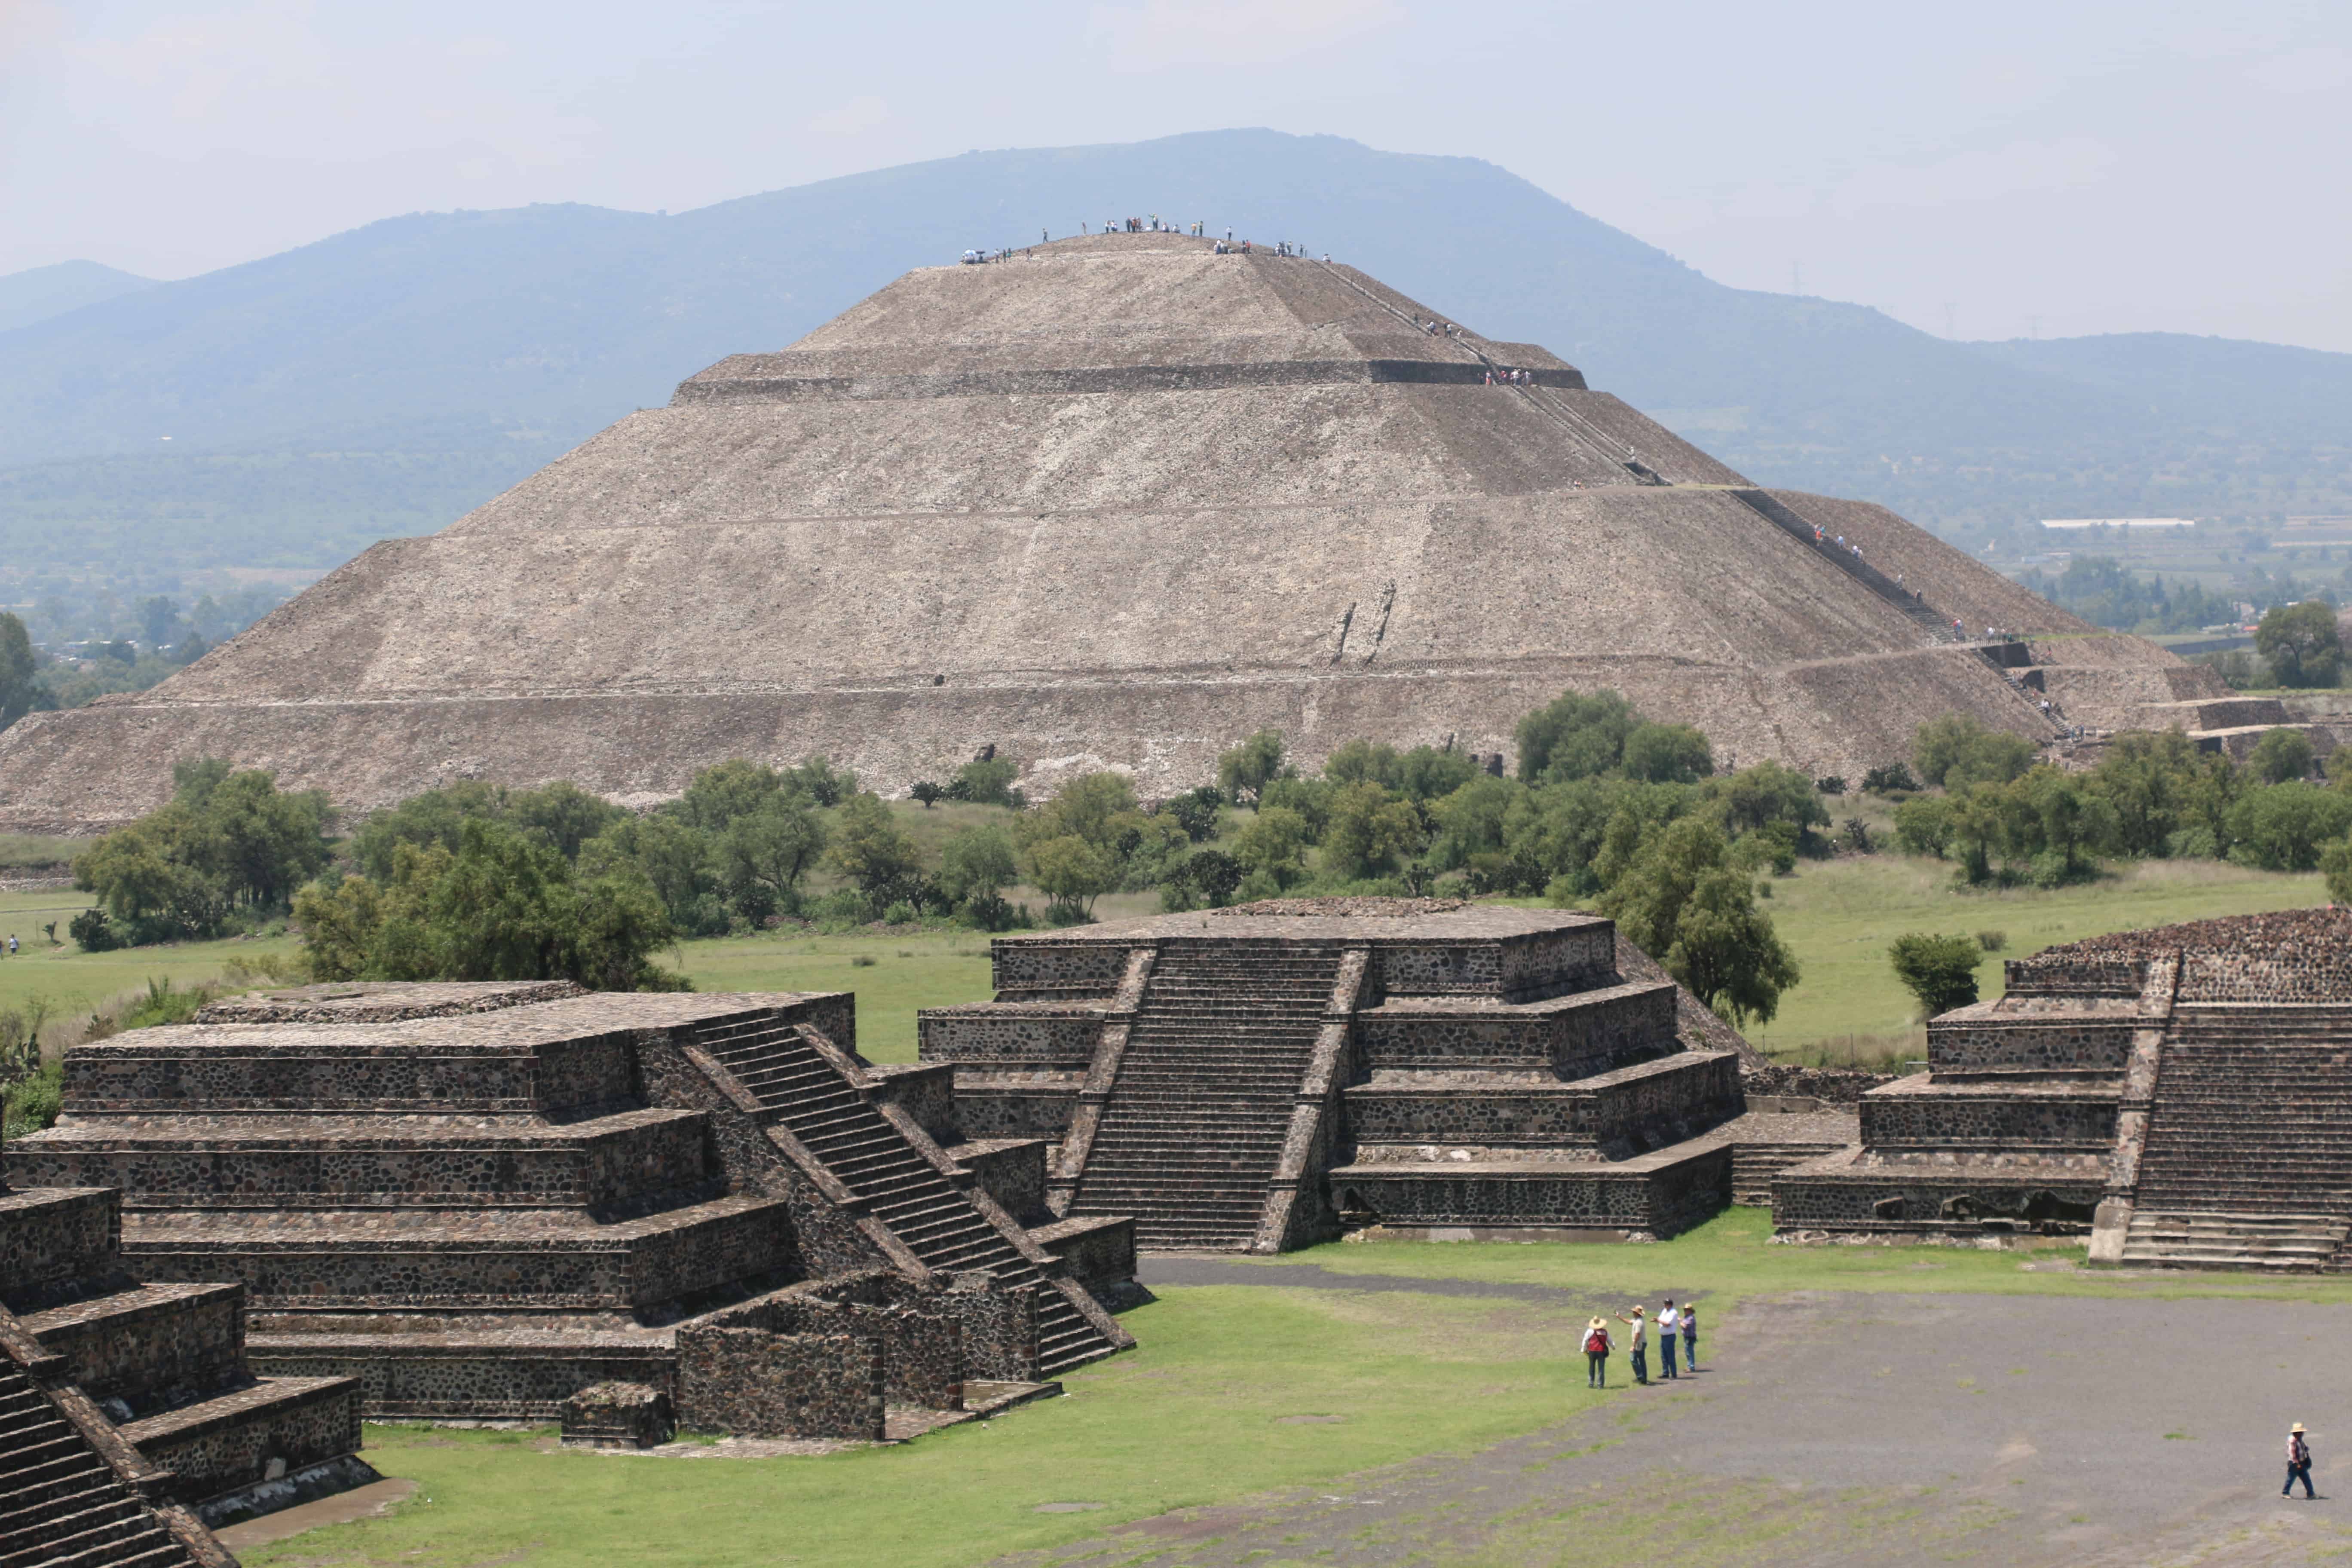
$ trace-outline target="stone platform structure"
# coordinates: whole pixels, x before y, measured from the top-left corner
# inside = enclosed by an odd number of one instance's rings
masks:
[[[360,1384],[347,1376],[256,1376],[247,1356],[246,1292],[239,1283],[142,1282],[121,1254],[121,1194],[107,1188],[0,1188],[0,1562],[95,1567],[229,1563],[233,1561],[205,1527],[331,1494],[377,1478],[361,1460]]]
[[[567,986],[346,984],[215,1003],[189,1025],[145,1029],[69,1049],[58,1125],[9,1145],[6,1170],[16,1183],[121,1190],[124,1258],[150,1281],[230,1280],[252,1313],[252,1363],[270,1376],[356,1378],[370,1415],[482,1419],[551,1419],[585,1388],[620,1383],[652,1390],[688,1426],[728,1407],[708,1379],[681,1387],[682,1334],[716,1321],[759,1338],[754,1359],[895,1381],[908,1356],[930,1367],[929,1394],[964,1379],[1025,1385],[1133,1342],[1099,1301],[1131,1287],[1132,1226],[1117,1216],[1059,1224],[1043,1208],[1044,1145],[963,1138],[948,1071],[875,1068],[856,1054],[852,997],[842,994],[719,995],[586,994]],[[890,1313],[954,1321],[959,1352],[879,1330]],[[814,1401],[810,1436],[881,1436],[863,1403],[846,1430],[837,1405]],[[828,1282],[879,1273],[914,1294],[836,1303]],[[825,1355],[772,1322],[835,1322]]]
[[[1783,1230],[1979,1233],[2022,1230],[2090,1234],[2093,1261],[2153,1266],[2340,1269],[2352,1257],[2352,911],[2321,909],[2210,921],[2094,938],[2006,963],[2006,994],[1930,1020],[1928,1071],[1875,1089],[1861,1098],[1860,1145],[1788,1168],[1772,1182],[1776,1225]]]
[[[1055,1140],[1048,1200],[1067,1226],[1107,1213],[1133,1215],[1142,1247],[1279,1251],[1363,1227],[1434,1227],[1513,1234],[1675,1234],[1729,1201],[1731,1151],[1707,1131],[1742,1109],[1737,1054],[1685,1047],[1671,980],[1627,982],[1617,968],[1613,923],[1589,916],[1427,900],[1288,900],[995,941],[993,1003],[924,1010],[919,1020],[921,1060],[951,1072],[966,1126],[1001,1137]]]
[[[2032,636],[2034,672],[2069,724],[2127,728],[2146,705],[2229,696],[2216,678],[2138,638],[2100,633],[1877,506],[1757,487],[1534,345],[1485,337],[1352,268],[1158,233],[1060,240],[1001,264],[912,271],[787,349],[728,357],[432,538],[383,542],[152,690],[23,718],[0,735],[0,826],[88,833],[160,805],[177,760],[221,757],[368,810],[462,776],[524,785],[562,779],[633,804],[677,795],[698,768],[735,757],[791,763],[822,751],[892,794],[995,747],[1037,795],[1076,769],[1130,768],[1147,798],[1207,781],[1222,749],[1270,725],[1307,766],[1351,738],[1511,754],[1517,721],[1565,689],[1619,689],[1654,719],[1698,725],[1724,756],[1849,777],[1905,756],[1921,718],[1955,710],[2043,742],[2059,728],[1972,643],[1988,626]]]

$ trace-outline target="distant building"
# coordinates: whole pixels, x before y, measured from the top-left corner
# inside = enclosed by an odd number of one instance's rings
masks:
[[[2107,519],[2084,519],[2042,520],[2041,524],[2044,529],[2069,530],[2104,528],[2166,529],[2170,528],[2189,528],[2196,525],[2196,520],[2174,518],[2111,518]]]

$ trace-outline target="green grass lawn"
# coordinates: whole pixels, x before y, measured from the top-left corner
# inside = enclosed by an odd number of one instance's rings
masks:
[[[97,953],[86,953],[63,934],[73,915],[91,902],[87,894],[68,890],[0,893],[0,940],[14,931],[21,946],[16,958],[0,956],[0,1010],[17,1009],[37,999],[47,1004],[49,1020],[44,1038],[53,1037],[60,1025],[72,1025],[161,979],[184,989],[218,979],[229,960],[292,955],[299,944],[291,938],[173,943]],[[54,921],[61,945],[51,947],[42,928]]]
[[[1541,1427],[1603,1402],[1638,1399],[1622,1385],[1595,1395],[1579,1383],[1578,1333],[1591,1298],[1654,1300],[1662,1289],[1707,1300],[1706,1362],[1740,1355],[1742,1299],[1804,1289],[2352,1299],[2352,1282],[2172,1275],[2156,1280],[2074,1271],[2079,1248],[2021,1254],[1930,1248],[1770,1247],[1766,1215],[1740,1209],[1676,1240],[1652,1246],[1335,1244],[1291,1257],[1348,1272],[1471,1278],[1563,1286],[1570,1294],[1556,1304],[1297,1288],[1177,1287],[1124,1318],[1142,1347],[1065,1379],[1070,1395],[902,1446],[819,1458],[671,1460],[551,1451],[544,1435],[370,1426],[366,1457],[385,1474],[420,1481],[418,1495],[383,1518],[327,1528],[242,1554],[253,1568],[390,1563],[446,1568],[496,1562],[541,1568],[626,1561],[717,1568],[757,1563],[948,1568],[1076,1540],[1133,1519],[1332,1479],[1420,1456],[1463,1453]],[[1100,1503],[1088,1512],[1037,1513],[1047,1503]]]
[[[1801,864],[1794,876],[1775,880],[1773,898],[1762,907],[1800,961],[1803,977],[1770,1024],[1749,1026],[1747,1037],[1772,1055],[1839,1057],[1851,1042],[1859,1056],[1923,1054],[1925,1035],[1912,1024],[1915,1002],[1895,982],[1885,955],[1890,941],[1906,931],[2005,933],[2005,950],[1987,954],[1978,972],[1979,993],[1986,999],[2001,994],[2001,961],[2101,933],[2211,917],[2309,906],[2327,900],[2320,877],[2262,872],[2213,862],[2127,862],[2099,881],[2057,890],[1956,891],[1949,863],[1882,854]]]

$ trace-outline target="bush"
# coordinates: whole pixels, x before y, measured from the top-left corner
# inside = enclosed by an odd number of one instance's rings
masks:
[[[1984,930],[1976,932],[1976,941],[1980,950],[1987,954],[1996,953],[2004,950],[2007,943],[2006,933],[1999,930]]]
[[[0,1140],[11,1141],[48,1128],[55,1123],[62,1110],[62,1063],[52,1063],[0,1085]]]
[[[1864,793],[1881,795],[1899,793],[1915,793],[1922,787],[1906,763],[1898,762],[1891,764],[1868,770],[1864,776],[1861,787]]]
[[[1814,788],[1821,794],[1833,796],[1845,795],[1848,788],[1847,781],[1843,776],[1831,775],[1814,780]]]
[[[882,918],[884,923],[894,926],[915,923],[919,918],[918,911],[912,903],[902,900],[892,903],[885,910]]]
[[[1933,1017],[1978,1001],[1976,969],[1981,954],[1978,942],[1967,936],[1911,933],[1898,937],[1887,951],[1897,980],[1918,999],[1927,1016]]]
[[[115,930],[103,908],[94,905],[79,912],[71,921],[68,929],[68,936],[86,952],[94,953],[112,951],[126,945],[122,936]]]
[[[2255,650],[2268,662],[2279,684],[2287,687],[2333,687],[2340,679],[2343,655],[2333,605],[2313,599],[2296,605],[2276,606],[2264,615],[2255,632]]]
[[[948,797],[984,805],[1013,805],[1013,785],[1019,773],[1019,765],[1012,761],[992,757],[962,764],[947,788]]]
[[[2263,734],[2249,754],[2245,769],[2264,784],[2275,784],[2309,778],[2315,764],[2315,751],[2308,735],[2302,731],[2277,727]]]
[[[1220,756],[1218,763],[1218,787],[1237,805],[1245,800],[1255,805],[1265,785],[1283,774],[1285,739],[1280,731],[1265,729]]]

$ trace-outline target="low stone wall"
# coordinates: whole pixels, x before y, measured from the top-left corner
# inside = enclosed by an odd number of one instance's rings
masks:
[[[677,1419],[683,1427],[749,1436],[817,1436],[881,1441],[885,1435],[887,1374],[881,1344],[849,1333],[785,1336],[760,1329],[686,1325],[677,1331]]]
[[[2102,1093],[2043,1089],[1989,1093],[1944,1090],[1880,1091],[1860,1100],[1862,1142],[1870,1149],[1982,1149],[2106,1151],[2114,1147],[2120,1097],[2119,1082]]]
[[[919,1056],[922,1061],[1061,1067],[1083,1072],[1092,1058],[1106,1011],[1102,1005],[1070,1005],[983,1004],[923,1010],[918,1016]]]
[[[175,1473],[174,1497],[191,1503],[229,1489],[270,1479],[273,1460],[283,1475],[355,1452],[361,1447],[361,1400],[349,1384],[338,1382],[323,1384],[289,1401],[281,1385],[264,1384],[247,1392],[247,1399],[272,1401],[267,1411],[247,1406],[237,1395],[211,1403],[204,1418],[176,1423],[168,1434],[151,1436],[148,1430],[173,1418],[161,1415],[122,1429],[150,1462]]]
[[[318,1044],[300,1047],[237,1040],[245,1026],[207,1026],[139,1031],[128,1044],[121,1037],[75,1047],[63,1062],[67,1111],[177,1112],[197,1106],[208,1111],[289,1110],[346,1110],[419,1113],[480,1111],[528,1112],[537,1109],[535,1060],[530,1053],[508,1047],[418,1047],[380,1054],[369,1047],[330,1042],[324,1026]]]
[[[1417,1085],[1409,1072],[1345,1090],[1348,1133],[1355,1142],[1369,1144],[1449,1143],[1590,1151],[1591,1158],[1622,1158],[1640,1149],[1669,1142],[1738,1113],[1741,1104],[1737,1059],[1727,1055],[1679,1053],[1658,1061],[1574,1082],[1492,1082],[1490,1074],[1425,1074],[1431,1081]]]
[[[2146,962],[2135,958],[2084,956],[2063,950],[2052,954],[2004,961],[2004,991],[2012,995],[2137,996],[2146,979]]]
[[[953,1276],[946,1304],[962,1322],[966,1377],[972,1379],[1019,1382],[1034,1382],[1039,1371],[1038,1289],[1031,1284],[1002,1289],[991,1273],[976,1272]]]
[[[1825,1174],[1785,1172],[1772,1183],[1773,1226],[1780,1232],[1804,1231],[1974,1234],[1991,1229],[2074,1234],[2088,1231],[2092,1214],[2105,1193],[2105,1173],[2021,1172],[1990,1164],[1963,1163],[1943,1166],[1874,1166]]]
[[[2120,1073],[2126,1067],[2137,1019],[2126,1016],[2094,1016],[1998,1019],[1994,1018],[1949,1023],[1931,1021],[1928,1026],[1928,1063],[1933,1072],[2013,1070],[2041,1071],[2082,1070]]]
[[[44,1302],[44,1287],[113,1272],[119,1238],[119,1205],[110,1191],[0,1190],[0,1305],[19,1311],[35,1310]]]
[[[1549,1168],[1436,1164],[1347,1167],[1332,1173],[1333,1194],[1344,1217],[1387,1226],[1627,1230],[1667,1237],[1701,1222],[1729,1204],[1733,1156],[1728,1146],[1717,1146],[1668,1165],[1561,1163]]]
[[[1356,1044],[1367,1069],[1508,1068],[1549,1070],[1565,1079],[1607,1071],[1655,1050],[1675,1039],[1675,994],[1670,985],[1615,986],[1543,1004],[1509,1007],[1450,1007],[1411,1005],[1369,1010],[1356,1016]]]
[[[44,1349],[68,1358],[68,1378],[94,1399],[122,1398],[140,1415],[149,1403],[190,1390],[225,1387],[244,1373],[245,1292],[239,1284],[181,1286],[148,1286],[129,1299],[114,1296],[56,1308],[24,1321]]]
[[[976,1184],[1017,1219],[1025,1223],[1045,1223],[1050,1216],[1046,1209],[1046,1172],[1048,1142],[1041,1139],[992,1140],[953,1146],[948,1151],[958,1163],[972,1172]]]
[[[1094,1287],[1132,1280],[1136,1268],[1135,1225],[1132,1217],[1088,1215],[1070,1218],[1032,1231],[1033,1239],[1045,1251],[1066,1261],[1070,1279]]]
[[[1065,997],[1108,995],[1117,989],[1124,974],[1129,949],[1126,943],[1103,941],[1055,942],[1050,940],[1023,939],[1013,941],[999,940],[992,943],[993,984],[1009,1000],[1018,1000],[1024,994],[1047,993]]]
[[[562,1441],[567,1445],[643,1450],[668,1442],[675,1434],[675,1423],[669,1396],[665,1391],[643,1384],[608,1382],[591,1385],[564,1401],[562,1412]]]
[[[1748,1098],[1782,1097],[1811,1099],[1832,1104],[1856,1103],[1868,1090],[1896,1081],[1896,1076],[1787,1064],[1748,1062],[1741,1067],[1742,1084]]]
[[[893,1104],[906,1110],[933,1141],[944,1144],[959,1142],[954,1067],[947,1063],[888,1064],[870,1070],[868,1079],[873,1100],[878,1104]]]
[[[957,1079],[957,1112],[962,1132],[971,1140],[1040,1139],[1058,1142],[1066,1131],[1079,1094],[1083,1075],[1072,1072],[1051,1079],[1043,1075],[993,1075],[961,1068]]]
[[[560,1416],[563,1402],[582,1389],[608,1381],[626,1381],[675,1392],[676,1357],[670,1346],[655,1342],[586,1344],[557,1350],[523,1343],[438,1342],[430,1335],[339,1336],[289,1334],[256,1342],[248,1349],[252,1370],[266,1377],[352,1376],[360,1382],[362,1407],[368,1417],[543,1421]]]
[[[619,1126],[569,1138],[541,1125],[517,1125],[509,1136],[473,1134],[434,1146],[430,1132],[272,1137],[265,1145],[220,1142],[243,1132],[233,1118],[191,1117],[181,1137],[163,1139],[144,1129],[136,1141],[110,1137],[104,1121],[53,1130],[13,1147],[12,1177],[62,1185],[116,1185],[136,1194],[140,1205],[270,1209],[443,1206],[567,1207],[614,1205],[655,1193],[688,1191],[705,1184],[704,1131],[698,1117],[637,1118]]]

